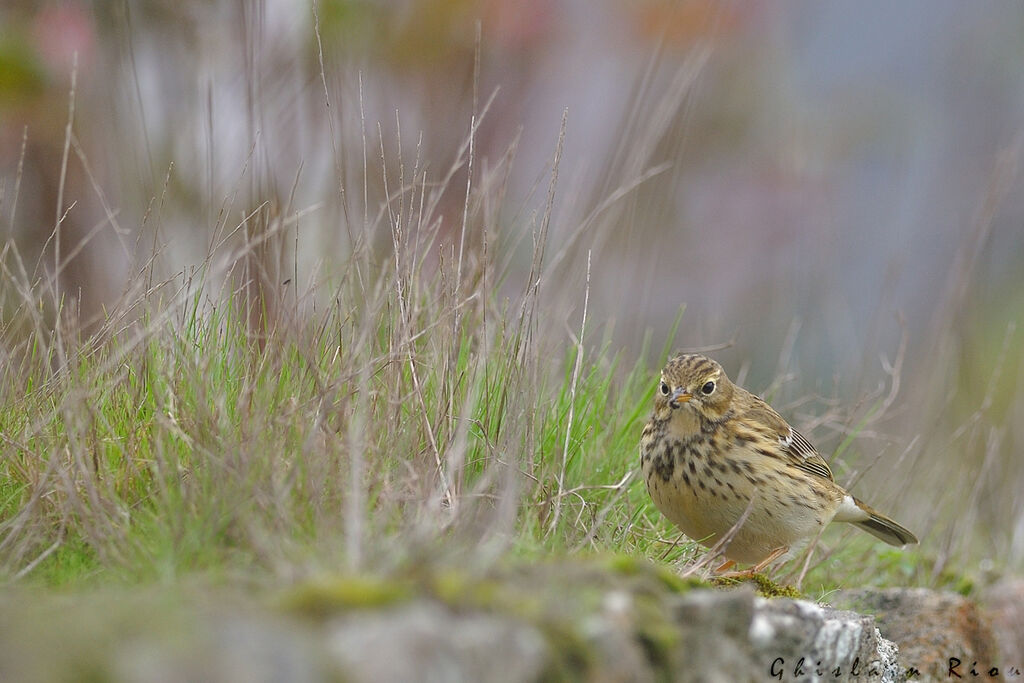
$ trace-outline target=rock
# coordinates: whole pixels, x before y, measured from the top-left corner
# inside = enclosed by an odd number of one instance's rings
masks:
[[[780,680],[798,681],[829,680],[850,680],[860,676],[882,681],[904,681],[897,659],[897,647],[879,636],[871,618],[801,600],[760,598],[745,589],[730,592],[696,591],[684,597],[676,609],[685,636],[680,647],[690,654],[688,664],[684,663],[676,680],[689,681]]]
[[[676,681],[726,682],[742,680],[851,680],[859,676],[880,681],[903,681],[896,646],[880,637],[872,618],[800,600],[759,598],[746,588],[730,591],[699,589],[682,595],[664,595],[665,622],[672,629],[658,642],[644,631],[651,617],[638,611],[643,605],[627,592],[610,592],[597,611],[577,617],[577,637],[587,642],[571,671],[566,669],[567,658],[557,639],[546,638],[543,625],[533,624],[508,616],[458,611],[436,602],[421,600],[381,610],[353,612],[330,620],[325,628],[327,649],[346,679],[357,681],[536,681],[546,673],[564,673],[592,681],[652,681],[668,677]]]
[[[575,563],[526,567],[485,577],[452,574],[402,583],[397,591],[371,591],[375,600],[365,600],[365,588],[303,591],[301,600],[267,600],[258,596],[209,593],[158,596],[114,590],[90,595],[45,596],[36,593],[0,595],[0,680],[76,681],[86,679],[149,683],[196,680],[222,682],[273,680],[318,681],[528,681],[568,679],[606,683],[621,681],[902,681],[911,666],[922,680],[948,680],[949,656],[962,660],[958,672],[965,678],[989,678],[991,667],[1000,666],[1000,678],[1015,677],[1003,666],[1021,663],[1009,648],[998,661],[986,613],[960,595],[917,589],[840,592],[834,599],[845,611],[803,600],[757,597],[748,585],[726,591],[692,586],[664,569],[640,563]],[[1020,644],[1021,583],[1001,587],[990,599],[991,614],[1007,645]]]
[[[643,620],[634,594],[626,590],[612,590],[604,596],[600,611],[581,621],[581,634],[586,640],[592,654],[591,679],[596,683],[609,683],[621,681],[630,681],[634,683],[652,683],[657,680],[654,669],[657,665],[654,646],[644,647],[645,639],[638,627]],[[664,662],[659,662],[663,667],[668,665]]]
[[[257,617],[236,615],[228,617],[212,617],[196,623],[194,628],[174,636],[155,637],[151,634],[127,638],[113,647],[110,658],[111,680],[135,683],[175,683],[181,681],[215,681],[221,683],[251,683],[282,681],[313,683],[328,680],[328,676],[307,629],[298,624],[262,615]]]
[[[920,588],[893,588],[895,589],[841,591],[833,596],[833,603],[864,613],[874,615],[882,635],[896,643],[900,650],[900,661],[905,669],[913,668],[919,672],[919,680],[948,680],[957,677],[949,672],[951,667],[965,678],[973,678],[972,668],[987,678],[991,669],[999,666],[993,632],[975,603],[957,594]]]
[[[677,655],[675,666],[678,681],[705,681],[709,682],[747,680],[766,677],[770,665],[770,658],[759,662],[753,651],[751,639],[755,617],[755,596],[751,589],[741,588],[726,592],[710,590],[695,590],[681,597],[674,608],[675,621],[681,630],[681,638],[676,649]],[[778,634],[772,632],[767,639],[769,645]]]
[[[784,680],[853,680],[864,678],[895,682],[906,680],[898,659],[899,651],[895,644],[881,636],[871,617],[799,600],[758,598],[754,621],[751,626],[751,640],[761,664],[770,658],[772,665],[767,672],[775,678],[781,669]],[[805,663],[800,666],[801,657]]]
[[[987,618],[991,625],[1002,662],[1016,666],[1024,672],[1024,579],[1004,579],[985,589],[981,599]]]
[[[207,596],[184,598],[173,595],[158,597],[138,592],[105,590],[86,595],[7,594],[0,602],[0,681],[111,681],[121,683],[157,683],[185,681],[208,681],[218,683],[289,681],[316,683],[338,680],[318,645],[314,628],[298,620],[233,600],[210,600]]]
[[[480,614],[459,614],[439,604],[427,601],[416,601],[407,605],[379,611],[362,611],[334,619],[327,625],[326,646],[346,680],[373,682],[435,681],[440,682],[537,681],[548,662],[547,645],[538,629],[509,617]]]

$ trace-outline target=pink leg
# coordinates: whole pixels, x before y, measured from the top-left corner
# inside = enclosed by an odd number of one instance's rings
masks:
[[[719,574],[720,578],[748,578],[762,571],[790,549],[787,547],[779,547],[774,550],[764,559],[749,569]],[[716,570],[716,572],[724,571],[734,565],[734,562],[728,561]]]
[[[721,574],[736,565],[735,561],[731,560],[727,560],[713,571],[716,574]]]

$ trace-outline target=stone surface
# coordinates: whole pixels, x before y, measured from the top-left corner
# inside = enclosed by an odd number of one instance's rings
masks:
[[[643,636],[638,635],[640,622],[643,618],[634,594],[630,590],[616,589],[606,593],[601,602],[601,609],[581,622],[580,634],[585,638],[594,655],[591,667],[592,679],[598,683],[625,681],[637,683],[653,683],[658,680],[654,669],[660,664],[669,669],[669,662],[657,662],[657,657],[652,655],[653,648],[644,649]]]
[[[742,589],[730,592],[696,591],[683,597],[675,610],[684,634],[680,647],[688,654],[688,662],[681,667],[679,680],[700,681],[773,680],[799,681],[871,679],[881,681],[903,681],[895,647],[880,637],[871,618],[804,601],[779,598],[768,600]]]
[[[681,628],[681,637],[675,649],[677,656],[677,681],[705,681],[712,683],[729,681],[750,680],[755,676],[762,679],[768,674],[770,660],[757,662],[750,641],[751,628],[755,618],[755,596],[750,588],[741,588],[725,592],[706,590],[697,590],[681,596],[674,606],[674,620]],[[772,634],[772,641],[779,634]]]
[[[768,600],[757,598],[754,620],[751,626],[751,642],[754,647],[755,659],[760,662],[763,670],[765,661],[771,662],[768,672],[773,678],[782,673],[782,680],[856,680],[901,681],[905,679],[898,657],[898,648],[880,635],[871,617],[799,600],[778,599]]]
[[[975,603],[958,594],[919,588],[892,588],[894,589],[841,591],[832,597],[834,603],[875,617],[881,634],[899,645],[901,665],[905,668],[912,667],[921,673],[917,680],[951,680],[950,667],[961,661],[955,673],[972,679],[971,668],[986,678],[993,667],[1003,667],[995,647],[995,636],[983,613]]]
[[[336,679],[326,658],[319,654],[314,630],[307,624],[284,615],[231,601],[202,598],[159,597],[131,592],[101,591],[83,596],[51,596],[29,593],[0,601],[0,681],[45,681],[49,683],[92,681],[147,683],[206,681],[224,683],[287,681],[310,683]]]
[[[508,617],[482,614],[459,614],[441,605],[426,601],[416,601],[410,604],[375,612],[360,612],[331,620],[326,629],[326,642],[329,653],[337,662],[346,680],[372,682],[404,681],[485,683],[489,681],[514,683],[538,680],[548,661],[548,647],[541,633],[535,628]]]
[[[341,577],[313,591],[295,587],[302,600],[204,593],[189,596],[109,591],[82,595],[0,594],[0,681],[60,681],[101,680],[149,683],[184,681],[494,681],[582,680],[587,681],[902,681],[909,666],[919,670],[918,680],[947,680],[949,656],[962,659],[961,674],[970,679],[972,664],[985,679],[994,665],[1006,679],[1013,652],[997,660],[985,613],[962,596],[925,590],[846,591],[833,600],[857,611],[845,611],[803,600],[758,598],[748,585],[730,590],[694,588],[662,569],[631,563],[568,563],[564,565],[520,568],[484,578],[456,574],[376,582],[393,590],[368,590],[368,581]],[[988,605],[997,630],[1020,645],[1020,584],[1002,587]],[[1010,597],[1016,596],[1018,611],[1009,610]]]
[[[601,608],[579,620],[579,634],[590,646],[575,672],[592,681],[653,681],[669,676],[673,681],[710,683],[769,679],[797,681],[870,679],[880,681],[903,681],[895,647],[880,637],[871,618],[799,600],[758,598],[749,588],[729,591],[695,590],[666,601],[673,633],[661,644],[642,642],[639,604],[627,593],[609,593]],[[536,681],[544,672],[568,673],[556,668],[565,653],[551,650],[559,645],[545,641],[542,628],[505,616],[458,613],[436,603],[417,601],[378,612],[359,612],[332,620],[327,627],[328,648],[346,678],[356,681]]]
[[[115,681],[138,683],[177,683],[185,681],[216,681],[220,683],[254,683],[284,681],[299,683],[314,683],[325,680],[325,661],[318,657],[310,632],[298,624],[263,615],[257,617],[236,615],[228,617],[214,617],[199,621],[194,628],[175,634],[156,637],[152,634],[127,639],[113,646],[110,657],[110,678]]]
[[[1004,666],[1014,666],[1024,672],[1024,579],[1004,579],[987,588],[981,596],[981,602],[995,637],[998,651]]]

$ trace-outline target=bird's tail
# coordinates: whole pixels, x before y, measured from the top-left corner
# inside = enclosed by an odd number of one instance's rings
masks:
[[[893,546],[899,546],[918,543],[916,536],[903,526],[859,500],[853,497],[854,504],[866,515],[866,519],[847,519],[847,520],[881,540]]]

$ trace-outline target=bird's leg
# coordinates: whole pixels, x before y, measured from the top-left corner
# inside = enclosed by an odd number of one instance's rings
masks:
[[[789,551],[788,547],[783,546],[775,549],[764,559],[749,569],[717,574],[721,578],[749,578],[762,571],[780,557]],[[724,571],[735,565],[732,560],[726,562],[716,570],[716,573]]]
[[[715,574],[720,574],[728,570],[737,564],[732,560],[727,560],[719,566],[713,570]]]
[[[751,574],[755,574],[762,571],[776,560],[788,552],[789,548],[785,546],[774,549],[764,560],[763,560],[754,566],[751,570]]]

